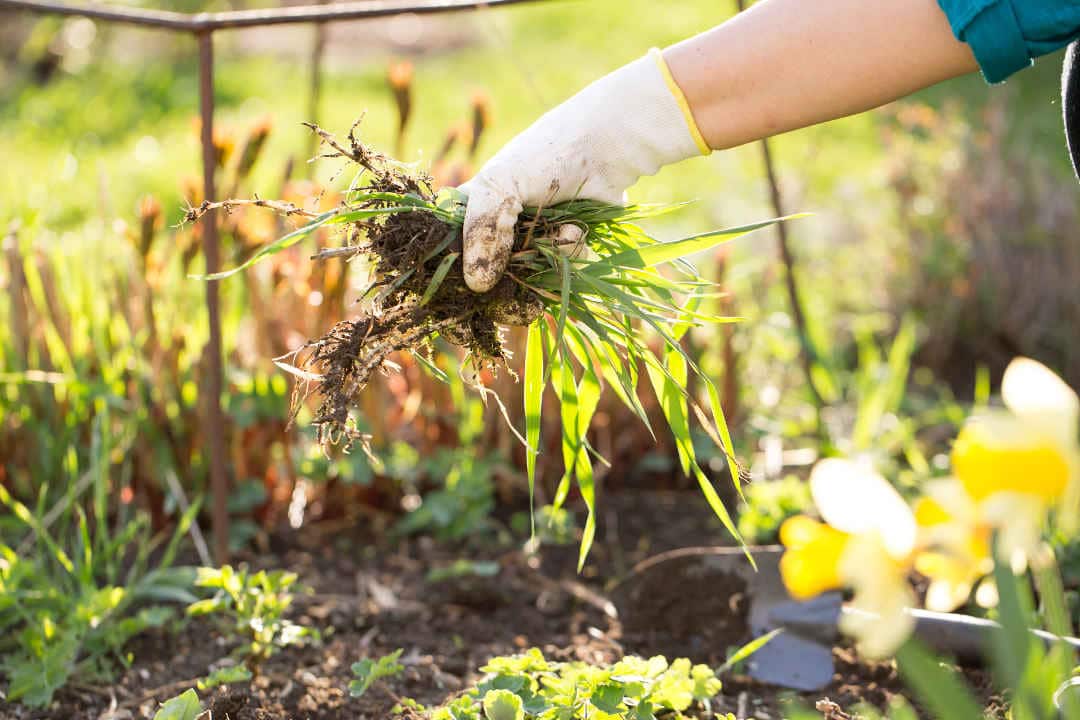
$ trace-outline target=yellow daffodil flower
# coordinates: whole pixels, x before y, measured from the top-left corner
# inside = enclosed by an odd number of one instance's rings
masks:
[[[999,551],[1010,560],[1015,570],[1021,570],[1039,542],[1042,526],[1051,507],[1060,509],[1061,525],[1075,528],[1077,483],[1080,453],[1076,434],[1080,403],[1072,390],[1046,367],[1030,359],[1018,358],[1007,368],[1001,388],[1005,409],[986,411],[971,418],[955,441],[951,459],[956,478],[931,481],[914,509],[920,535],[919,546],[935,549],[918,555],[914,567],[931,580],[925,603],[932,610],[951,611],[966,601],[978,580],[993,570],[992,536],[997,535]]]
[[[1006,409],[988,411],[972,417],[959,435],[952,451],[952,464],[955,476],[975,506],[979,523],[997,531],[1002,550],[1011,557],[1030,554],[1039,541],[1040,530],[1050,509],[1058,509],[1058,526],[1068,534],[1077,531],[1080,494],[1080,399],[1060,378],[1042,364],[1027,358],[1017,358],[1007,367],[1002,384],[1002,398]]]
[[[992,529],[980,520],[977,505],[967,494],[962,484],[953,478],[930,481],[925,488],[926,495],[915,502],[914,513],[920,536],[919,547],[934,547],[937,551],[919,552],[914,563],[915,569],[930,579],[925,602],[927,608],[941,612],[951,612],[967,601],[976,582],[994,569],[990,543]]]
[[[914,598],[906,580],[916,541],[916,524],[911,510],[893,487],[878,474],[857,463],[839,459],[826,459],[815,465],[810,478],[811,493],[824,524],[804,516],[788,519],[781,528],[781,539],[787,549],[780,563],[781,575],[789,591],[796,599],[806,599],[824,591],[846,587],[855,591],[850,607],[858,612],[845,614],[841,621],[841,630],[857,639],[860,651],[870,657],[885,657],[897,648],[911,632],[912,620],[905,610],[913,604]]]

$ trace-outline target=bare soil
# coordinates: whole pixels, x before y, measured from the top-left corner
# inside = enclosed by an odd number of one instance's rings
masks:
[[[680,547],[725,543],[724,533],[698,494],[627,491],[605,495],[606,510],[620,523],[604,523],[584,574],[575,574],[576,547],[551,547],[530,558],[519,549],[521,538],[506,544],[491,538],[449,548],[424,537],[391,544],[374,540],[385,535],[378,521],[361,527],[317,526],[274,536],[266,552],[239,558],[254,567],[285,568],[298,572],[312,594],[297,597],[295,619],[322,628],[325,638],[322,646],[287,649],[271,659],[252,683],[201,693],[215,720],[383,720],[400,699],[407,696],[432,707],[445,701],[477,678],[477,668],[493,656],[539,647],[551,659],[609,663],[625,654],[684,656],[719,667],[731,647],[746,641],[745,611],[738,605],[738,581],[727,587],[666,587],[661,583],[640,593],[631,617],[609,617],[607,589],[629,566],[656,553]],[[192,686],[229,648],[209,624],[191,621],[175,636],[163,632],[144,636],[133,645],[134,665],[110,687],[79,687],[62,690],[51,708],[36,712],[0,701],[0,718],[15,720],[120,720],[151,717],[160,702]],[[824,692],[797,696],[740,676],[724,676],[724,690],[713,710],[766,720],[782,717],[784,705],[794,699],[810,707],[825,697],[846,712],[861,702],[883,707],[904,688],[892,664],[861,662],[852,650],[835,650],[836,676]],[[351,663],[403,647],[403,675],[375,685],[364,698],[352,699],[347,694]],[[429,583],[429,570],[446,567],[461,558],[498,562],[500,572],[494,577],[471,576]],[[968,674],[992,706],[985,676],[977,671]]]

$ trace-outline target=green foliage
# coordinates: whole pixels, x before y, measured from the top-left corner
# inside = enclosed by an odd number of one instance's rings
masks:
[[[1037,613],[1030,579],[1027,574],[1015,575],[1008,562],[998,556],[995,561],[994,577],[999,597],[997,612],[1002,629],[994,634],[989,650],[997,686],[1008,690],[1011,717],[1026,720],[1080,720],[1080,698],[1071,690],[1075,683],[1074,650],[1064,643],[1046,644],[1029,632],[1033,623],[1057,635],[1072,636],[1072,625],[1066,613],[1066,600],[1056,564],[1044,558],[1034,560],[1032,574],[1041,602],[1041,608]],[[896,655],[899,669],[922,703],[937,720],[979,720],[983,715],[975,696],[949,664],[936,657],[915,640],[909,640]],[[902,708],[891,716],[898,719],[912,717],[908,710]]]
[[[542,506],[533,514],[518,513],[511,518],[511,526],[515,533],[524,534],[529,533],[532,526],[533,538],[540,544],[563,546],[576,543],[578,528],[573,514],[567,508],[557,508],[548,504]]]
[[[236,665],[226,666],[213,671],[206,677],[198,681],[197,685],[199,690],[205,690],[224,685],[247,682],[253,678],[253,674],[249,668],[244,665]]]
[[[432,720],[599,720],[603,718],[622,718],[626,720],[652,720],[658,717],[679,719],[694,707],[708,711],[710,700],[721,691],[721,683],[712,670],[704,665],[693,665],[688,659],[677,659],[670,663],[661,656],[646,659],[629,656],[610,666],[598,667],[580,663],[561,663],[547,661],[538,649],[533,648],[522,655],[497,657],[480,669],[486,674],[483,680],[460,697],[433,711],[430,716]]]
[[[215,591],[212,597],[194,602],[188,606],[187,613],[192,616],[212,615],[223,620],[221,626],[228,636],[238,639],[241,643],[233,652],[234,657],[243,661],[251,671],[257,671],[261,663],[285,647],[319,641],[321,636],[318,630],[294,623],[284,616],[293,602],[292,590],[297,582],[297,574],[281,571],[251,573],[244,565],[237,569],[227,565],[220,568],[199,567],[195,585]]]
[[[738,529],[749,544],[766,544],[778,542],[779,526],[788,518],[805,511],[813,505],[807,481],[793,475],[789,475],[777,481],[760,481],[749,484],[745,489],[743,502],[739,509]]]
[[[198,720],[203,714],[201,703],[195,690],[187,690],[187,691],[165,702],[155,715],[153,720]]]
[[[397,523],[393,531],[402,534],[427,533],[444,540],[455,540],[490,530],[489,517],[495,505],[494,484],[496,474],[510,469],[503,455],[496,450],[477,452],[484,428],[484,405],[481,398],[467,392],[457,368],[451,366],[444,375],[450,387],[454,410],[447,419],[458,428],[458,442],[449,447],[440,447],[424,457],[417,456],[407,467],[394,467],[387,462],[387,474],[400,483],[406,493],[416,493],[421,502]],[[441,483],[436,489],[425,490],[430,481]]]
[[[352,665],[351,670],[355,678],[349,685],[349,692],[352,697],[359,697],[365,694],[376,681],[397,676],[404,670],[404,666],[397,662],[404,650],[399,649],[393,652],[375,659],[366,658]]]
[[[466,559],[460,559],[448,566],[433,568],[428,572],[426,578],[428,582],[435,583],[450,579],[473,576],[478,577],[494,577],[499,573],[500,569],[498,562],[475,561]]]
[[[7,698],[37,707],[48,705],[54,693],[73,679],[89,682],[108,682],[119,665],[131,663],[124,649],[130,639],[147,629],[164,627],[175,615],[167,603],[194,601],[191,591],[195,573],[190,567],[172,567],[180,541],[193,521],[198,505],[190,507],[171,534],[153,535],[146,516],[111,517],[105,478],[101,473],[83,492],[73,487],[53,511],[46,512],[43,503],[33,510],[11,496],[0,484],[0,503],[9,513],[11,533],[21,530],[12,546],[0,540],[0,670],[8,679]],[[41,500],[49,496],[47,487],[41,488]]]

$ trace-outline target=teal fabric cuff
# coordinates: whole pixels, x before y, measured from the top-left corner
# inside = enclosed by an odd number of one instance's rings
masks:
[[[954,27],[954,32],[959,39],[970,45],[987,82],[996,83],[1003,81],[1012,74],[1031,65],[1032,61],[1024,36],[1010,0],[997,0],[988,5],[970,19],[964,27]]]

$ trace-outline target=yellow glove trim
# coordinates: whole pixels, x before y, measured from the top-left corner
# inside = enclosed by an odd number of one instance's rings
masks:
[[[660,49],[652,48],[648,53],[654,60],[663,77],[668,88],[682,111],[692,137],[702,155],[709,155],[712,151],[701,132],[694,117],[689,104],[682,90],[677,83]]]

